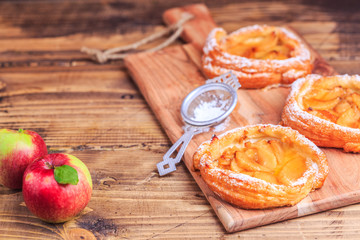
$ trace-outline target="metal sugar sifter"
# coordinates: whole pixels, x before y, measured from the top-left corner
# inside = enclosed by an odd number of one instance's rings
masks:
[[[229,72],[213,79],[207,80],[205,84],[195,89],[186,96],[181,106],[181,115],[185,123],[184,130],[184,134],[180,138],[166,153],[163,157],[163,161],[159,162],[157,165],[160,177],[176,170],[176,164],[180,162],[188,144],[194,135],[208,131],[210,127],[220,123],[227,118],[234,109],[237,102],[237,89],[241,87],[236,76]],[[177,154],[174,158],[170,156],[180,147]]]

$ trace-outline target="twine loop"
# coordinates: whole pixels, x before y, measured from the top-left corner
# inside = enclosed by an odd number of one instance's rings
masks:
[[[183,25],[188,21],[194,17],[194,16],[188,13],[183,13],[181,19],[177,23],[170,25],[170,26],[139,41],[129,45],[118,47],[113,48],[103,51],[99,49],[84,47],[81,48],[81,52],[86,53],[92,57],[92,59],[100,63],[104,63],[108,61],[108,60],[123,59],[129,54],[128,51],[135,50],[139,47],[143,45],[156,40],[172,32],[173,32],[165,41],[158,45],[149,49],[143,51],[146,52],[153,52],[161,49],[169,45],[175,41],[181,34],[183,30]]]

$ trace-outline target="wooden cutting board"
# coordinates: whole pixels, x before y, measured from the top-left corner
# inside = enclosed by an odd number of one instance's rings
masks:
[[[360,202],[360,156],[356,154],[345,153],[341,150],[331,149],[323,149],[329,159],[330,172],[323,187],[315,191],[295,206],[270,209],[266,210],[245,210],[232,205],[222,200],[209,189],[198,173],[192,166],[192,156],[197,147],[204,141],[209,140],[213,134],[220,134],[225,131],[250,124],[267,123],[277,124],[280,120],[281,112],[289,92],[289,88],[278,88],[269,90],[238,90],[238,99],[237,106],[228,119],[208,132],[195,136],[188,146],[183,159],[193,177],[204,193],[225,228],[229,232],[233,232],[298,217],[323,211],[355,203]],[[180,107],[183,100],[188,93],[205,82],[205,78],[200,68],[201,58],[201,48],[208,33],[215,25],[205,5],[199,4],[169,10],[163,14],[165,22],[169,24],[177,21],[183,11],[191,12],[197,17],[186,24],[183,36],[190,44],[171,47],[152,53],[140,53],[129,56],[124,60],[129,72],[170,139],[174,143],[183,133],[183,122],[180,115]],[[316,59],[314,73],[330,75],[335,73],[334,69],[314,50],[312,50]],[[171,177],[178,172],[174,172],[164,177]]]

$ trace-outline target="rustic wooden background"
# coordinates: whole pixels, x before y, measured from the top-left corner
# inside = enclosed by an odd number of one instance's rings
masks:
[[[227,234],[207,201],[184,165],[180,164],[176,173],[159,179],[155,166],[170,146],[170,142],[120,60],[101,65],[93,62],[78,50],[83,46],[94,47],[103,49],[128,44],[164,28],[161,16],[166,9],[198,2],[192,1],[159,0],[119,1],[98,0],[82,1],[9,1],[0,1],[0,80],[7,84],[6,89],[0,93],[0,127],[15,129],[22,128],[37,131],[45,140],[51,152],[65,152],[77,156],[87,164],[93,177],[94,189],[91,201],[81,216],[67,223],[54,225],[45,223],[33,216],[24,205],[21,192],[0,186],[0,239],[214,239],[295,238],[304,239],[359,238],[360,226],[360,204],[350,206],[292,220],[231,234]],[[251,24],[262,23],[281,25],[288,24],[294,28],[340,73],[356,74],[360,72],[360,4],[355,1],[314,1],[310,0],[276,1],[213,1],[201,1],[208,6],[216,23],[229,31]],[[144,47],[155,46],[157,42]]]

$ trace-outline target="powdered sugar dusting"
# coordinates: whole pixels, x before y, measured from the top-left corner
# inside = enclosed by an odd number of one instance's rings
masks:
[[[194,115],[192,116],[192,120],[197,121],[207,121],[215,119],[222,115],[226,110],[227,101],[220,101],[222,100],[216,101],[214,100],[209,102],[201,101],[199,105],[194,109]]]
[[[225,119],[222,123],[221,123],[217,125],[214,126],[213,129],[214,132],[220,132],[226,130],[226,129],[228,126],[230,122],[230,118]]]

